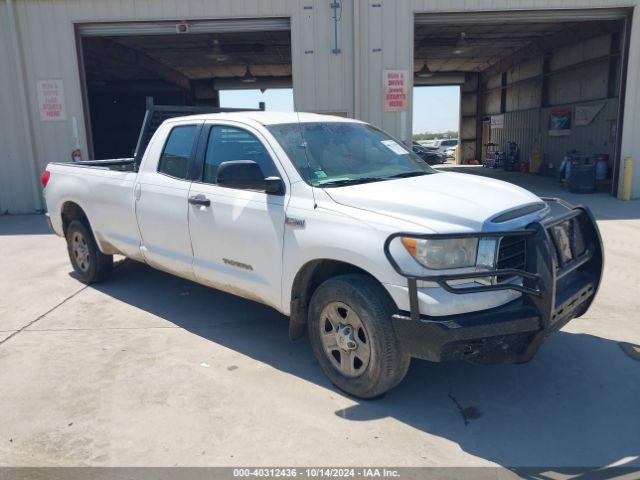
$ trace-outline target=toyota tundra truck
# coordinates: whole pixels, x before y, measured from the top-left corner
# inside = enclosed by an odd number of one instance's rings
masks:
[[[397,385],[405,376],[412,357],[437,362],[460,360],[481,363],[527,362],[538,351],[545,338],[588,310],[598,289],[603,269],[603,250],[597,225],[587,207],[575,207],[557,199],[543,199],[513,184],[469,174],[436,172],[398,140],[371,125],[357,120],[306,113],[239,112],[195,115],[166,120],[155,132],[143,153],[133,159],[48,164],[42,179],[50,223],[55,233],[65,238],[72,267],[83,283],[104,282],[111,274],[114,255],[121,255],[178,276],[273,307],[290,318],[289,331],[292,340],[307,334],[318,364],[334,385],[352,395],[366,399],[379,396]]]

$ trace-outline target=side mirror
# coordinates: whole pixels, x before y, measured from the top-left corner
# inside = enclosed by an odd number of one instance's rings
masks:
[[[223,186],[231,188],[254,190],[264,190],[265,186],[265,179],[260,167],[256,162],[249,160],[237,160],[224,162],[219,165],[217,173],[217,184]]]
[[[284,192],[284,187],[283,182],[281,178],[276,176],[272,176],[265,179],[265,193],[273,195],[282,195]]]
[[[279,195],[283,194],[284,188],[283,183],[280,177],[271,177],[265,178],[260,166],[255,162],[251,160],[238,160],[224,162],[219,165],[217,173],[217,184],[226,187],[240,189],[264,191],[268,194]]]

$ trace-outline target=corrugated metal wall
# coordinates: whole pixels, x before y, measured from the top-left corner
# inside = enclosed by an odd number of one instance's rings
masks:
[[[35,178],[32,159],[29,153],[27,131],[29,127],[24,116],[24,105],[23,98],[19,89],[19,69],[8,67],[16,64],[15,58],[7,4],[0,2],[0,67],[0,134],[0,214],[11,212],[31,212],[37,209],[40,200],[34,188]]]
[[[631,28],[629,56],[627,70],[627,83],[625,92],[623,128],[621,151],[621,158],[631,158],[633,161],[633,168],[634,174],[632,182],[632,198],[640,198],[640,135],[637,133],[640,132],[640,47],[640,8],[635,7]],[[621,168],[621,175],[624,173]]]
[[[571,136],[550,137],[547,135],[544,151],[557,167],[559,162],[568,150],[576,148],[582,152],[588,154],[594,154],[605,153],[611,155],[614,153],[615,145],[612,145],[609,140],[612,126],[617,121],[618,105],[618,98],[613,98],[605,101],[605,105],[590,124],[585,126],[573,126],[571,132]],[[541,116],[541,122],[543,131],[548,127],[551,108],[547,108],[542,111]]]
[[[413,27],[415,15],[461,12],[472,14],[493,11],[507,10],[511,12],[533,10],[547,12],[552,9],[597,9],[616,7],[634,6],[640,3],[638,0],[478,0],[474,1],[458,0],[381,0],[377,1],[355,0],[360,2],[360,19],[359,26],[361,43],[360,56],[356,61],[360,66],[362,81],[357,85],[362,117],[407,140],[411,134],[412,112],[404,113],[384,113],[382,109],[381,75],[383,69],[413,69]],[[640,39],[632,40],[634,45],[640,46]],[[636,29],[636,36],[640,36]]]
[[[472,75],[467,75],[467,80],[460,86],[460,114],[459,137],[460,141],[459,152],[460,159],[465,163],[478,157],[476,153],[476,143],[478,132],[478,97],[479,75],[476,74]]]
[[[341,111],[353,116],[353,3],[345,0],[340,25],[340,55],[333,55],[333,25],[330,2],[323,0],[151,0],[123,1],[119,0],[18,0],[14,2],[17,16],[25,69],[29,120],[33,125],[34,148],[39,173],[49,161],[68,161],[74,145],[73,119],[77,121],[80,145],[86,156],[87,143],[74,27],[74,23],[128,21],[146,21],[280,16],[291,18],[294,97],[295,108],[302,111],[334,112]],[[24,109],[14,103],[17,95],[11,94],[17,82],[9,68],[0,72],[1,101],[12,105],[0,104],[0,125],[12,125],[0,134],[4,144],[8,143],[12,147],[2,152],[0,172],[7,185],[0,183],[0,205],[3,212],[19,213],[32,212],[42,207],[31,184],[24,177],[34,178],[27,172],[28,159],[23,147],[25,140],[20,137],[20,123],[15,120]],[[66,99],[67,121],[41,122],[36,97],[36,81],[42,79],[59,79],[63,81]],[[1,65],[13,65],[5,15],[6,1],[1,1],[0,55]]]
[[[598,9],[618,7],[634,7],[640,4],[637,0],[482,0],[475,1],[455,0],[388,0],[369,2],[362,0],[360,27],[366,31],[361,36],[363,45],[358,63],[364,76],[370,76],[368,81],[365,77],[358,87],[359,101],[367,106],[362,108],[363,118],[379,124],[399,136],[404,132],[411,132],[411,120],[414,114],[382,113],[382,97],[378,78],[383,68],[413,69],[413,25],[414,15],[433,14],[455,12],[480,13],[488,11],[538,11],[547,12],[553,9]],[[640,171],[640,120],[640,9],[635,7],[630,41],[631,47],[629,58],[621,155],[635,158],[635,173]],[[633,198],[640,198],[640,174],[636,173],[634,178]],[[497,105],[499,111],[500,93],[492,93],[493,106]]]
[[[27,143],[20,130],[23,123],[32,124],[33,149],[40,171],[48,161],[67,160],[74,146],[72,120],[75,116],[79,127],[79,140],[83,151],[87,152],[84,119],[73,23],[103,21],[137,21],[203,19],[238,17],[287,16],[291,18],[295,107],[300,110],[344,111],[375,124],[406,140],[410,140],[412,112],[383,113],[382,74],[384,69],[413,70],[413,35],[414,13],[470,12],[498,10],[548,10],[554,8],[600,8],[638,5],[639,0],[479,0],[473,2],[458,0],[344,0],[340,33],[342,53],[335,56],[331,52],[333,38],[330,0],[14,0],[17,15],[20,45],[24,61],[25,85],[28,104],[26,123],[21,119],[22,108],[16,85],[18,80],[9,67],[0,72],[0,86],[3,90],[0,123],[4,129],[0,172],[5,179],[0,181],[0,205],[2,209],[17,212],[33,211],[41,207],[33,190],[35,172],[29,173]],[[636,8],[632,33],[622,154],[640,159],[640,89],[640,14]],[[68,121],[62,122],[40,122],[36,97],[36,82],[40,79],[61,79],[64,83]],[[1,0],[0,58],[2,65],[14,65],[7,36],[5,7],[8,0]],[[640,174],[635,179],[635,195],[640,195]],[[353,23],[353,9],[358,13],[357,21]]]
[[[507,151],[507,143],[511,141],[516,142],[520,147],[522,158],[528,158],[532,149],[536,147],[544,149],[544,137],[540,134],[541,124],[541,109],[531,109],[529,110],[510,112],[504,114],[504,128],[491,128],[491,142],[496,143],[498,150]]]
[[[507,72],[507,84],[516,83],[506,89],[506,112],[504,116],[504,128],[492,129],[491,139],[500,150],[507,151],[508,142],[513,141],[520,145],[522,159],[528,159],[533,148],[541,148],[545,154],[545,160],[557,167],[567,151],[575,149],[588,154],[604,153],[612,155],[616,147],[610,143],[611,131],[617,121],[618,97],[604,100],[608,92],[609,61],[605,59],[585,65],[584,61],[602,58],[609,53],[611,37],[607,35],[555,50],[550,63],[550,71],[555,73],[549,79],[549,104],[555,106],[571,106],[594,103],[605,105],[594,120],[587,126],[573,126],[570,135],[557,137],[548,135],[549,118],[552,107],[540,108],[542,83],[542,57],[534,58],[514,67]],[[496,113],[496,99],[489,95],[486,99],[487,113]],[[487,82],[495,85],[500,76],[496,75]]]
[[[520,147],[522,159],[528,159],[533,148],[541,148],[545,155],[545,160],[557,167],[568,150],[575,149],[587,154],[595,154],[604,153],[612,155],[615,147],[610,142],[610,130],[617,119],[618,105],[618,98],[613,98],[605,101],[605,105],[590,124],[585,126],[573,126],[570,135],[557,137],[548,135],[548,129],[550,113],[552,108],[537,109],[509,112],[505,114],[503,129],[492,129],[491,140],[499,145],[499,149],[507,152],[507,143],[514,140]],[[586,104],[595,102],[582,102]]]

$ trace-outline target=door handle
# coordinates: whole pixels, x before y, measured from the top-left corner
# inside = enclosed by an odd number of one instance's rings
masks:
[[[212,204],[211,203],[210,199],[209,199],[203,195],[199,194],[194,196],[189,197],[188,202],[193,205],[196,205],[208,207]]]

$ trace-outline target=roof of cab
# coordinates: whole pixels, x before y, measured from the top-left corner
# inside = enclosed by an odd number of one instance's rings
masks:
[[[167,120],[167,122],[186,120],[213,120],[220,119],[241,121],[252,121],[264,125],[268,125],[292,123],[327,122],[344,122],[363,123],[358,120],[338,116],[299,112],[282,112],[260,111],[239,111],[237,112],[228,112],[204,114],[182,117],[177,117]]]

